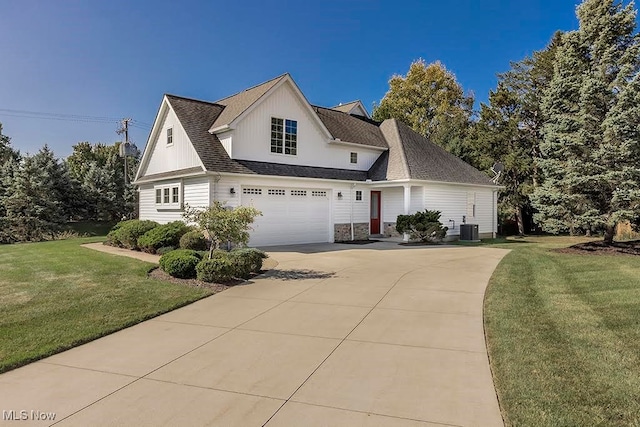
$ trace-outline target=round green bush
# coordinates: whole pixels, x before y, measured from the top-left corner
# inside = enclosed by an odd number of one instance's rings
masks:
[[[122,221],[114,226],[107,236],[107,244],[115,246],[124,247],[130,249],[138,249],[138,239],[149,231],[159,226],[159,224],[153,221],[145,220],[128,220],[126,221]]]
[[[197,278],[205,282],[225,283],[234,278],[234,265],[228,256],[220,256],[220,255],[210,259],[204,259],[197,264],[196,268]]]
[[[240,262],[247,264],[249,271],[255,273],[259,273],[262,268],[264,258],[265,260],[269,256],[264,252],[258,249],[254,248],[244,248],[240,249],[237,249],[231,252],[244,259]]]
[[[187,279],[196,277],[196,266],[200,263],[201,259],[196,251],[179,249],[166,253],[160,258],[159,263],[163,271],[174,277],[179,278]]]
[[[169,252],[176,250],[177,249],[173,246],[165,246],[167,247],[162,247],[156,250],[156,254],[163,255]]]
[[[184,234],[180,239],[179,244],[180,248],[185,249],[189,249],[199,251],[207,251],[207,241],[202,232],[198,231],[191,231]]]
[[[175,221],[162,225],[160,225],[150,230],[140,237],[137,242],[139,248],[145,252],[154,253],[160,248],[169,246],[178,247],[182,236],[191,230],[183,221]]]

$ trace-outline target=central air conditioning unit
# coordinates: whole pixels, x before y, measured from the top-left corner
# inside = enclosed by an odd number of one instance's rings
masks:
[[[478,224],[461,224],[460,227],[460,241],[465,241],[478,242],[480,241],[479,236],[479,228]]]

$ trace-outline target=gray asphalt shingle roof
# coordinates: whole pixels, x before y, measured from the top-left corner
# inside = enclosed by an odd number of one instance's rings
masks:
[[[365,117],[352,115],[332,109],[317,106],[313,106],[314,110],[334,138],[346,142],[382,148],[388,148],[388,145],[379,128],[378,123]]]
[[[208,130],[230,123],[258,100],[270,89],[287,75],[286,74],[214,103],[170,95],[166,96],[181,123],[207,171],[248,174],[360,181],[370,179],[377,181],[408,179],[487,185],[493,185],[488,176],[428,140],[403,123],[393,119],[379,123],[365,117],[352,115],[333,109],[313,105],[313,110],[334,138],[347,142],[386,149],[368,171],[360,171],[231,159],[216,135]]]
[[[386,174],[386,179],[411,179],[485,185],[494,185],[488,176],[414,131],[407,125],[395,119],[389,119],[384,121],[380,127],[389,144],[389,152],[386,162],[382,159],[374,164],[370,171],[371,179],[381,180]]]
[[[208,128],[213,129],[230,124],[235,119],[257,101],[274,86],[288,75],[284,74],[273,79],[230,96],[217,101],[214,103],[225,107],[222,112]]]

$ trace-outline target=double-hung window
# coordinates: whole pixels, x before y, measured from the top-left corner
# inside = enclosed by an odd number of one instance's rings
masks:
[[[168,128],[166,131],[166,144],[168,145],[172,145],[173,143],[173,130],[172,128]]]
[[[271,122],[271,153],[291,155],[297,155],[297,121],[293,120],[272,117]]]

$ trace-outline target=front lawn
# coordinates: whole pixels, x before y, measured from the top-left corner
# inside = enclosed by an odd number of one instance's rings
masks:
[[[495,271],[488,288],[485,301],[485,328],[494,379],[506,424],[514,426],[640,426],[640,256],[577,255],[553,252],[549,250],[577,242],[564,238],[527,238],[519,244],[497,244],[511,250]]]
[[[94,237],[28,244],[0,245],[0,372],[2,372],[89,341],[212,294],[210,290],[177,285],[147,278],[147,272],[152,264],[124,257],[111,255],[84,248],[80,244],[101,240]]]

